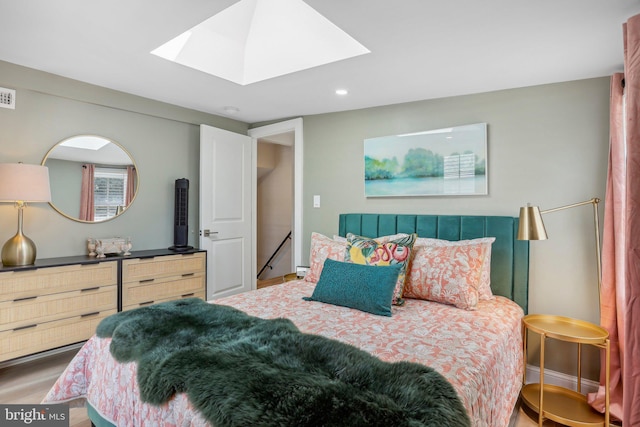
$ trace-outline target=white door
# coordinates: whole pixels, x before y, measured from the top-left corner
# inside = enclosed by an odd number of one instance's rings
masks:
[[[253,191],[252,178],[252,141],[250,137],[201,124],[200,148],[200,249],[207,249],[207,300],[223,297],[253,289],[255,284],[253,252],[252,207]]]

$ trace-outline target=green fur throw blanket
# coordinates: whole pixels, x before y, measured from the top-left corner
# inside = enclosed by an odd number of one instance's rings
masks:
[[[320,336],[301,333],[292,322],[286,319],[267,320],[254,317],[231,307],[206,303],[200,299],[190,298],[121,312],[104,319],[96,329],[99,337],[112,337],[110,351],[118,362],[136,361],[141,400],[153,404],[163,404],[176,393],[185,392],[194,406],[216,427],[235,426],[249,427],[260,426],[386,426],[470,426],[470,420],[453,387],[432,368],[408,362],[387,363],[353,346]]]

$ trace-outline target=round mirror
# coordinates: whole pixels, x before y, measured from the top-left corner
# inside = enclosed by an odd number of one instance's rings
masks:
[[[100,222],[112,219],[123,213],[131,204],[136,196],[138,188],[138,173],[134,160],[122,146],[115,142],[103,137],[91,135],[79,135],[63,140],[50,149],[43,159],[42,165],[48,166],[51,190],[51,206],[61,214],[73,220],[88,223]]]

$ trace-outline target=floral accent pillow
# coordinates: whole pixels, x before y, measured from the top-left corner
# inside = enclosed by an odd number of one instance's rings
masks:
[[[346,242],[339,242],[334,240],[319,233],[313,232],[311,236],[311,244],[309,262],[310,269],[305,276],[305,281],[317,283],[319,279],[326,259],[331,259],[337,261],[344,261],[345,251],[347,244]]]
[[[384,241],[380,241],[348,233],[347,236],[347,245],[345,253],[345,261],[360,264],[381,266],[396,265],[401,265],[400,270],[394,291],[392,303],[396,305],[401,305],[405,302],[402,298],[405,284],[405,278],[411,256],[412,248],[417,237],[416,233]]]
[[[418,238],[415,243],[415,246],[463,246],[480,244],[484,246],[485,255],[481,270],[480,283],[478,289],[478,300],[490,300],[494,298],[491,288],[491,255],[492,245],[495,240],[495,237],[484,237],[475,239],[455,241],[451,241],[431,238]]]
[[[413,256],[404,291],[404,297],[427,300],[448,304],[467,310],[475,310],[478,302],[478,291],[482,268],[486,253],[486,246],[481,244],[473,245],[421,246],[415,244]]]

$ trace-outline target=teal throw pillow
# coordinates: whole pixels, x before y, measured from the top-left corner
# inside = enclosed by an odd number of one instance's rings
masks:
[[[336,261],[331,259],[326,259],[319,279],[311,297],[302,298],[309,301],[315,301],[352,308],[378,315],[391,316],[391,305],[395,286],[402,267],[401,265],[382,266],[374,266]]]

